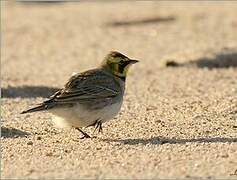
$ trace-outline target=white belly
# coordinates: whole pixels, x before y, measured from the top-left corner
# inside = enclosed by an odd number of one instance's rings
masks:
[[[122,103],[123,102],[119,102],[119,103],[112,104],[111,106],[107,106],[102,109],[91,111],[89,111],[81,106],[79,104],[69,108],[56,108],[49,111],[54,115],[53,120],[53,121],[57,126],[62,128],[69,127],[85,127],[93,124],[96,120],[100,119],[102,123],[107,121],[111,119],[115,116],[117,115],[120,110]]]

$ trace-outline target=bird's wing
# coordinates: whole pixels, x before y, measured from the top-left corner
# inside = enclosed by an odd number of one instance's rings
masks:
[[[96,99],[100,99],[111,98],[115,97],[120,94],[120,88],[119,84],[115,81],[113,77],[106,74],[102,71],[98,70],[91,70],[86,72],[73,75],[66,84],[64,88],[56,93],[47,101],[45,102],[53,102],[57,104],[63,104],[74,103],[78,102],[79,103],[85,101]]]

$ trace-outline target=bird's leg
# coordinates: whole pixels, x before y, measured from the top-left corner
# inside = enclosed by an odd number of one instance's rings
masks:
[[[103,134],[102,124],[103,123],[99,122],[99,134],[101,132]]]
[[[95,128],[93,133],[98,129],[98,132],[100,133],[100,132],[103,133],[103,129],[102,129],[102,122],[101,121],[97,121],[95,125]],[[99,128],[99,129],[98,128]]]
[[[95,126],[97,123],[97,119],[94,123],[87,126],[84,128],[87,128],[91,126]]]
[[[91,136],[90,136],[86,133],[81,130],[80,128],[77,128],[75,129],[79,131],[84,135],[81,139],[87,138],[91,138]]]
[[[95,130],[94,128],[93,134],[94,134],[98,127],[98,122],[97,120],[94,126],[95,126]]]

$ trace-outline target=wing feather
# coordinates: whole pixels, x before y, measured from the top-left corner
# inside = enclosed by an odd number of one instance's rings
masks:
[[[98,70],[96,71],[92,70],[82,74],[77,74],[71,77],[68,82],[65,86],[65,88],[55,94],[48,102],[53,102],[56,104],[80,103],[80,102],[83,103],[83,101],[91,101],[95,100],[112,98],[118,96],[120,93],[119,88],[120,90],[120,85],[116,82],[112,76],[109,76],[103,72]]]

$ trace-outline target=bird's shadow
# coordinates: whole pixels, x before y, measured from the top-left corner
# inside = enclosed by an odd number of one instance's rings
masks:
[[[24,131],[17,129],[13,128],[1,127],[1,137],[8,138],[13,138],[22,137],[26,137],[31,134]]]
[[[178,67],[195,66],[199,68],[206,68],[210,69],[219,68],[224,68],[237,67],[237,53],[232,51],[228,51],[226,52],[222,52],[215,54],[213,58],[203,57],[183,63],[179,63],[173,60],[169,61],[166,62],[166,66]]]
[[[146,138],[137,138],[119,139],[103,139],[103,141],[110,142],[118,142],[122,144],[132,145],[136,145],[140,144],[144,145],[149,144],[157,145],[168,144],[177,144],[196,143],[237,143],[237,138],[232,138],[214,137],[199,138],[183,139],[171,138],[167,138],[160,136],[156,136],[158,137]]]
[[[16,87],[8,86],[7,88],[3,88],[1,89],[1,93],[3,98],[14,98],[18,97],[25,98],[32,98],[41,97],[46,98],[50,96],[57,91],[61,89],[57,88],[42,86],[22,86]]]
[[[167,23],[172,22],[176,20],[176,17],[172,16],[168,16],[166,17],[152,17],[140,19],[134,20],[117,21],[110,22],[106,24],[107,26],[116,27],[128,26],[143,25],[159,23]]]

